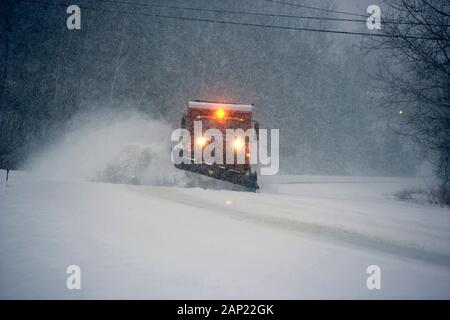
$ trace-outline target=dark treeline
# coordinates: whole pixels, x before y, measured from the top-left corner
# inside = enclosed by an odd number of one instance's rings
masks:
[[[66,25],[66,6],[48,5],[65,1],[39,0],[28,2],[1,0],[1,54],[0,167],[18,167],[26,157],[64,134],[67,122],[82,112],[110,112],[114,110],[136,110],[168,121],[176,128],[188,99],[214,100],[256,104],[256,116],[264,128],[280,128],[281,170],[286,172],[321,174],[390,175],[409,175],[415,173],[419,162],[411,147],[389,129],[389,120],[401,116],[397,110],[387,113],[374,103],[372,76],[377,66],[376,55],[368,55],[361,47],[365,40],[360,36],[354,36],[283,30],[165,19],[141,15],[147,13],[153,13],[212,19],[304,27],[332,29],[346,27],[333,21],[296,20],[279,17],[241,16],[148,7],[102,1],[84,0],[75,1],[82,7],[81,30],[67,30]],[[263,1],[199,0],[195,1],[169,1],[175,5],[243,11],[271,12],[285,14],[302,14],[300,10]],[[362,33],[368,31],[364,23],[353,27]],[[320,1],[321,7],[332,8],[332,1]]]
[[[397,133],[408,138],[420,147],[433,167],[438,187],[431,192],[438,198],[440,203],[450,204],[450,3],[446,0],[436,0],[432,2],[427,0],[414,0],[406,1],[384,0],[388,8],[386,18],[397,23],[387,25],[384,32],[389,36],[372,46],[383,53],[378,74],[379,82],[385,87],[381,89],[380,105],[387,107],[387,110],[398,109],[402,110],[403,115],[397,122]],[[415,35],[415,39],[410,38]]]

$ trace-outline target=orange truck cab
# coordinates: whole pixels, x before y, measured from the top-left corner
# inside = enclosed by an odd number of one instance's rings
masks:
[[[224,159],[223,163],[209,163],[201,159],[201,161],[195,161],[194,156],[194,149],[199,146],[203,148],[209,143],[203,136],[195,139],[194,122],[201,121],[203,134],[207,129],[217,129],[222,133],[224,150],[224,157],[227,149],[226,132],[227,129],[241,129],[245,132],[249,129],[255,128],[256,136],[258,136],[259,124],[252,119],[254,105],[248,104],[223,103],[204,101],[189,101],[186,112],[182,117],[181,123],[181,127],[188,130],[192,138],[189,152],[191,153],[183,156],[191,159],[191,163],[185,163],[174,165],[178,168],[243,186],[249,189],[255,190],[259,188],[257,181],[257,176],[256,172],[252,172],[250,161],[250,148],[248,139],[238,140],[233,140],[233,147],[236,151],[243,152],[245,156],[244,162],[238,162],[236,157],[233,157],[234,161],[230,163]]]

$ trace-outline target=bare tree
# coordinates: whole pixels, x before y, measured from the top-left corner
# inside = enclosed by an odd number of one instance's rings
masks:
[[[377,43],[376,47],[384,52],[384,58],[380,64],[378,76],[387,90],[383,97],[382,102],[391,108],[396,108],[398,116],[397,127],[398,133],[409,137],[422,148],[430,162],[434,165],[436,176],[439,182],[439,197],[443,203],[450,204],[450,28],[450,5],[448,0],[386,0],[387,10],[383,17],[385,22],[382,27],[382,32],[390,36]]]

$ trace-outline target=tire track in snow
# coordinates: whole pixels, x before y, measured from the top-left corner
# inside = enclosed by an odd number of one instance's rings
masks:
[[[228,217],[242,222],[255,224],[264,227],[274,229],[280,231],[287,231],[292,233],[311,236],[318,240],[328,239],[362,249],[370,249],[406,258],[418,260],[434,264],[438,264],[446,267],[450,267],[450,255],[418,246],[413,243],[403,242],[393,239],[384,238],[372,235],[364,234],[353,230],[312,222],[303,221],[299,219],[262,214],[255,213],[239,209],[234,206],[230,207],[212,200],[211,202],[194,196],[197,190],[193,189],[191,194],[188,195],[184,193],[186,189],[172,188],[153,188],[151,189],[137,189],[147,196],[163,199],[169,202],[174,202]],[[251,201],[255,194],[248,194],[248,201]],[[212,190],[208,190],[204,192],[215,192]]]

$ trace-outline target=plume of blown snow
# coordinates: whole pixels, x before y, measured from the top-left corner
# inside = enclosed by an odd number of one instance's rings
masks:
[[[71,122],[65,134],[39,154],[29,159],[28,164],[34,174],[40,177],[48,179],[63,179],[120,183],[159,185],[183,185],[184,173],[174,168],[170,158],[170,134],[172,129],[168,123],[160,120],[154,120],[143,114],[134,112],[122,113],[113,114],[92,114],[79,116]]]

